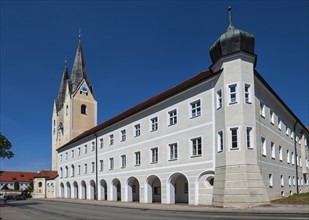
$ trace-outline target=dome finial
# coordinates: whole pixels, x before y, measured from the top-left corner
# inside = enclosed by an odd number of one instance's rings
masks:
[[[233,27],[232,24],[232,9],[230,5],[228,9],[229,15],[229,28]]]

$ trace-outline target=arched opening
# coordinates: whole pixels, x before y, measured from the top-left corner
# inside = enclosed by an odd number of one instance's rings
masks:
[[[84,104],[82,104],[81,107],[81,114],[85,114],[86,116],[87,112],[87,106]]]
[[[95,190],[95,184],[94,180],[91,180],[90,183],[90,197],[88,197],[92,200],[96,199]]]
[[[67,182],[66,185],[66,198],[71,198],[71,187],[69,182]]]
[[[82,181],[81,184],[81,199],[87,199],[87,187],[85,181]]]
[[[157,176],[153,175],[151,176],[149,176],[146,181],[146,188],[145,186],[146,192],[145,191],[146,199],[145,203],[161,203],[161,182],[159,178]]]
[[[168,180],[168,185],[167,183],[168,191],[168,200],[170,204],[181,203],[188,203],[189,199],[189,190],[188,181],[186,177],[183,174],[179,173],[174,173]]]
[[[102,200],[107,200],[107,185],[106,181],[102,179],[100,182],[100,189],[99,187],[100,192],[99,190],[100,194],[99,199]]]
[[[74,181],[73,184],[73,196],[71,196],[75,199],[78,199],[79,197],[78,185],[76,181]]]
[[[137,201],[139,202],[140,200],[139,184],[138,180],[134,177],[130,177],[127,181],[127,200],[128,202]]]
[[[111,189],[112,187],[111,192],[111,200],[114,201],[121,201],[121,184],[119,180],[119,178],[118,180],[117,178],[112,181]]]
[[[62,183],[60,183],[60,198],[64,198],[64,184]]]
[[[195,184],[195,205],[212,205],[213,194],[214,176],[214,172],[212,171],[208,171],[201,173],[197,178]]]

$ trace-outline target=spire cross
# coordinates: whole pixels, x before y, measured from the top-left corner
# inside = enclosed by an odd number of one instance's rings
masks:
[[[64,59],[65,67],[66,69],[67,67],[67,57],[65,55],[65,61]]]
[[[78,33],[79,42],[81,42],[81,29],[79,27],[79,35]]]
[[[232,27],[232,9],[230,5],[228,9],[229,15],[229,27]]]

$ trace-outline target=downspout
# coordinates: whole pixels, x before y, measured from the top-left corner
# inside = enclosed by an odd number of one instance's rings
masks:
[[[95,173],[96,177],[94,178],[96,178],[95,187],[95,192],[94,199],[97,200],[98,200],[98,168],[97,170],[98,158],[97,143],[97,137],[96,133],[94,133],[95,139]]]
[[[298,170],[297,155],[297,149],[296,134],[296,126],[298,122],[298,119],[295,123],[293,129],[294,135],[293,139],[294,137],[294,148],[295,150],[294,159],[296,163],[295,162],[296,166],[296,190],[297,194],[299,194],[299,190],[298,181],[299,183],[298,178],[299,180],[298,174]]]

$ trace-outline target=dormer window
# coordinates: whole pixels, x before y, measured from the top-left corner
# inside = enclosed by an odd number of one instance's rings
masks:
[[[84,104],[82,104],[81,107],[81,114],[85,114],[86,116],[87,112],[87,106]]]

